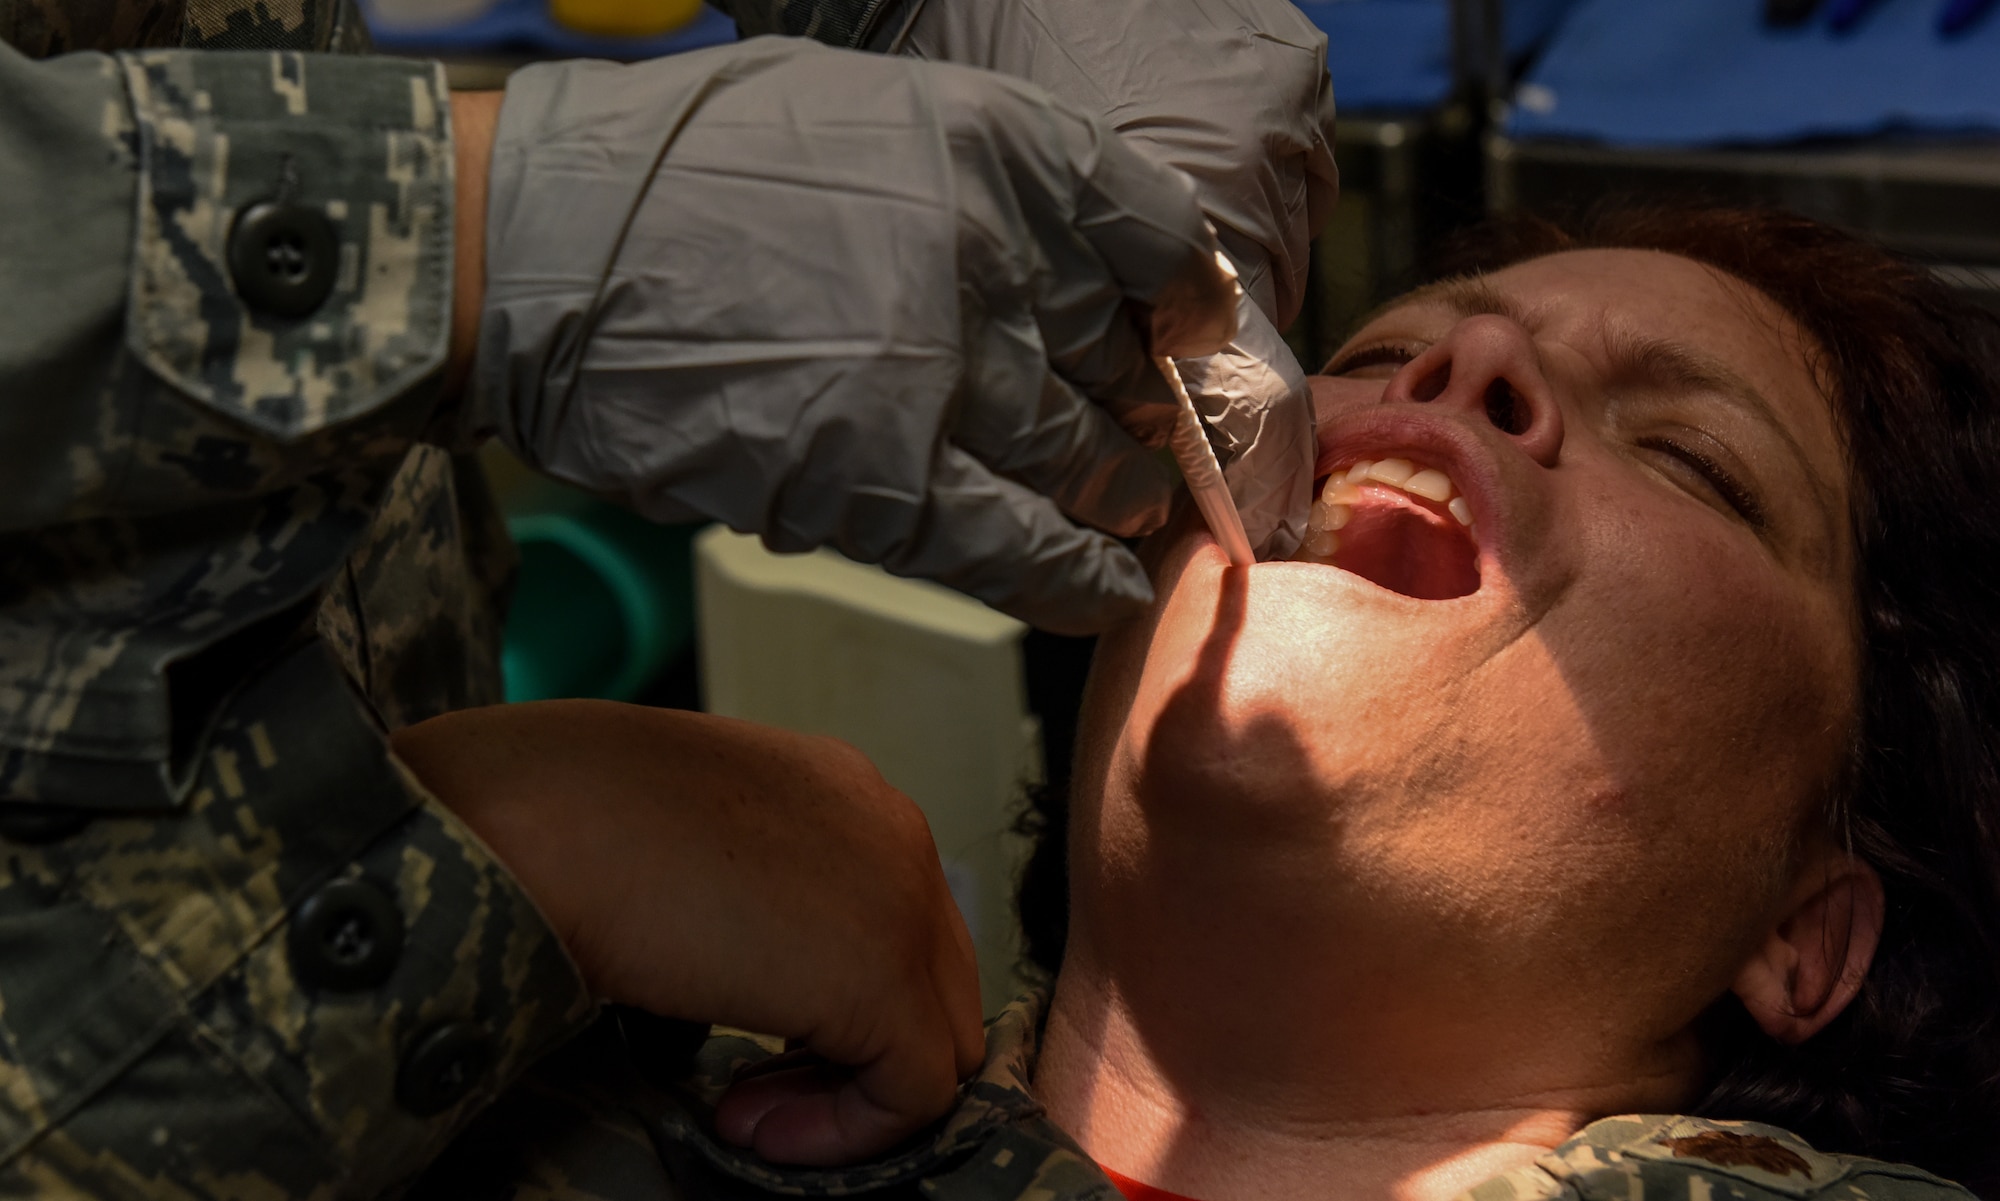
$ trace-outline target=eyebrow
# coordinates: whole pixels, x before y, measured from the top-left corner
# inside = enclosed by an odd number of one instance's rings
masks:
[[[1666,392],[1697,391],[1716,395],[1747,411],[1776,433],[1808,482],[1823,516],[1830,521],[1838,506],[1835,491],[1767,398],[1753,385],[1723,361],[1687,345],[1607,324],[1604,334],[1611,379],[1631,381]]]

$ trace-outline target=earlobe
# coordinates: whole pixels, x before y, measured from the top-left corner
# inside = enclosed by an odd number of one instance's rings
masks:
[[[1885,913],[1884,893],[1877,873],[1867,863],[1845,852],[1834,852],[1801,874],[1800,895],[1740,970],[1733,989],[1751,1016],[1768,1035],[1787,1045],[1802,1044],[1834,1020],[1857,995],[1879,944]]]

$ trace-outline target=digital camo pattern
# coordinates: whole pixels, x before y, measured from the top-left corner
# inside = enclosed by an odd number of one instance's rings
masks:
[[[320,609],[319,626],[390,729],[457,708],[498,702],[503,698],[499,659],[503,601],[511,585],[517,557],[475,459],[467,454],[449,458],[435,446],[413,446],[353,557],[336,579]],[[101,4],[62,0],[0,0],[0,36],[33,58],[73,51],[168,47],[280,49],[357,53],[369,49],[368,32],[352,0],[118,0]],[[443,293],[426,283],[412,304],[442,303]],[[383,258],[381,250],[364,248],[356,262]]]
[[[9,42],[30,58],[46,58],[71,52],[180,47],[212,49],[294,49],[355,53],[369,48],[368,32],[352,0],[35,0],[0,0],[0,41]]]
[[[1556,1198],[1584,1201],[1780,1201],[1804,1198],[1818,1201],[1968,1201],[1970,1192],[1916,1168],[1855,1157],[1820,1153],[1786,1131],[1761,1124],[1658,1115],[1632,1115],[1599,1120],[1533,1165],[1468,1190],[1457,1201],[1523,1201]]]
[[[433,372],[444,359],[449,310],[426,299],[450,294],[452,164],[445,79],[436,63],[386,70],[391,60],[279,53],[199,54],[175,51],[143,51],[120,55],[138,126],[140,154],[137,245],[126,343],[154,372],[183,392],[268,435],[289,440],[368,412]],[[333,222],[341,244],[339,274],[331,298],[307,320],[270,318],[238,298],[227,282],[228,245],[235,215],[262,199],[320,208]],[[255,137],[264,128],[282,129],[276,136]]]
[[[0,799],[92,806],[172,806],[188,786],[186,754],[206,715],[188,709],[227,692],[229,664],[261,621],[311,603],[372,525],[443,537],[463,532],[429,519],[438,506],[403,488],[409,518],[377,511],[431,408],[449,301],[451,165],[442,77],[434,64],[289,54],[151,51],[124,57],[105,87],[93,132],[116,154],[138,147],[139,233],[123,344],[110,347],[96,375],[73,382],[28,433],[0,451],[10,467],[0,551],[17,570],[0,600]],[[323,310],[302,322],[276,322],[248,311],[229,285],[224,248],[233,211],[278,189],[324,209],[340,229],[343,276]],[[379,569],[368,589],[406,634],[421,624],[383,600],[391,591]],[[490,682],[431,689],[486,699]],[[440,485],[453,474],[414,464],[409,471]],[[432,549],[432,559],[464,558],[464,547]],[[430,588],[435,572],[414,579],[405,596]]]
[[[504,620],[504,601],[519,560],[477,459],[421,444],[410,449],[362,541],[331,582],[317,615],[318,628],[386,726],[392,730],[452,710],[499,703],[505,699],[499,656]]]
[[[321,649],[309,645],[257,676],[314,623],[383,721],[396,724],[498,697],[498,603],[512,555],[476,467],[411,440],[429,423],[448,303],[450,160],[438,74],[426,64],[271,55],[72,59],[38,68],[0,49],[0,93],[40,99],[0,117],[41,123],[20,142],[71,156],[0,163],[0,191],[58,252],[56,281],[0,261],[0,293],[37,299],[0,323],[0,808],[31,800],[120,809],[47,846],[0,835],[0,1197],[330,1198],[383,1196],[419,1171],[457,1126],[538,1055],[588,1023],[591,1002],[557,941],[501,864],[390,762],[380,733]],[[175,42],[343,50],[366,45],[350,4],[292,0],[192,0],[184,7],[0,0],[0,35],[33,53]],[[214,224],[245,191],[275,183],[340,220],[349,277],[303,333],[244,314],[222,269]],[[386,885],[407,928],[388,980],[348,994],[304,989],[290,967],[289,915],[328,878],[359,874]],[[483,1030],[495,1059],[463,1099],[437,1115],[416,1117],[393,1098],[412,1044],[443,1022]],[[148,170],[148,236],[130,292],[67,286],[123,265],[133,241],[133,180]],[[151,349],[191,379],[211,389],[198,400],[140,360]],[[400,380],[392,359],[416,352]]]
[[[127,1198],[321,1198],[377,1196],[415,1174],[464,1118],[536,1057],[587,1021],[590,1002],[573,968],[529,902],[479,842],[400,771],[324,651],[309,642],[263,675],[231,703],[203,756],[190,802],[176,815],[100,819],[66,840],[43,847],[0,845],[0,850],[0,1196]],[[354,875],[384,884],[405,920],[404,949],[384,983],[358,991],[307,990],[292,976],[286,914],[328,879]],[[429,1118],[409,1113],[394,1100],[398,1065],[414,1041],[443,1022],[473,1023],[494,1041],[494,1067],[457,1106]]]
[[[468,1196],[543,1201],[752,1201],[771,1198],[867,1196],[889,1201],[1116,1201],[1121,1195],[1083,1151],[1045,1116],[1030,1087],[1045,996],[1033,992],[1010,1005],[987,1026],[987,1060],[950,1115],[915,1146],[873,1163],[838,1169],[784,1169],[718,1143],[708,1134],[712,1110],[735,1073],[773,1054],[774,1046],[733,1034],[712,1037],[678,1079],[665,1080],[603,1024],[532,1070],[520,1085],[470,1128],[411,1194],[413,1201]],[[1534,1165],[1467,1190],[1456,1201],[1864,1201],[1970,1201],[1971,1194],[1914,1168],[1819,1153],[1786,1132],[1764,1126],[1681,1117],[1616,1117],[1595,1122]]]
[[[700,1046],[691,1063],[657,1063],[605,1022],[545,1060],[462,1134],[409,1195],[409,1201],[444,1201],[469,1196],[546,1201],[737,1201],[783,1197],[871,1196],[888,1201],[1120,1201],[1114,1187],[1065,1134],[1048,1122],[1028,1089],[1044,998],[1034,993],[1013,1003],[987,1027],[987,1062],[961,1090],[958,1106],[937,1128],[909,1149],[874,1162],[832,1169],[782,1168],[718,1143],[707,1133],[715,1105],[736,1073],[773,1055],[777,1042],[725,1031]]]

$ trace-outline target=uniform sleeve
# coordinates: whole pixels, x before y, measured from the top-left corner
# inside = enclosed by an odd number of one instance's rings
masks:
[[[249,681],[218,716],[187,804],[174,814],[104,815],[71,827],[0,831],[0,837],[0,1196],[132,1199],[370,1198],[392,1194],[421,1170],[458,1128],[539,1057],[587,1023],[593,1006],[577,972],[532,902],[479,840],[396,764],[321,645],[307,643]]]
[[[415,1175],[471,1113],[590,1017],[594,1003],[561,944],[504,865],[393,760],[379,726],[310,631],[312,610],[368,532],[432,407],[450,300],[451,161],[446,91],[435,64],[275,52],[150,52],[29,62],[0,45],[0,297],[0,774],[0,1196],[217,1199],[384,1196]]]

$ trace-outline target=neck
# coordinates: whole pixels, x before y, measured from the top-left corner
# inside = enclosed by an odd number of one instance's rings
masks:
[[[1160,980],[1137,979],[1122,958],[1109,963],[1073,942],[1048,1018],[1034,1086],[1054,1119],[1103,1165],[1152,1186],[1202,1201],[1280,1201],[1336,1195],[1357,1200],[1443,1201],[1497,1175],[1525,1166],[1601,1115],[1674,1107],[1642,1103],[1678,1090],[1686,1077],[1663,1064],[1625,1063],[1619,1086],[1593,1087],[1586,1069],[1566,1088],[1494,1071],[1494,1064],[1536,1060],[1537,1056],[1439,1057],[1420,1048],[1405,1056],[1384,1055],[1380,1043],[1393,1029],[1329,1009],[1310,1015],[1264,991],[1261,1018],[1246,1024],[1239,998],[1259,993],[1262,982],[1216,991],[1231,1001],[1208,1006],[1200,987],[1159,990]],[[1386,989],[1370,1003],[1377,1012],[1393,1011]],[[1184,957],[1145,957],[1150,963],[1189,962]]]

